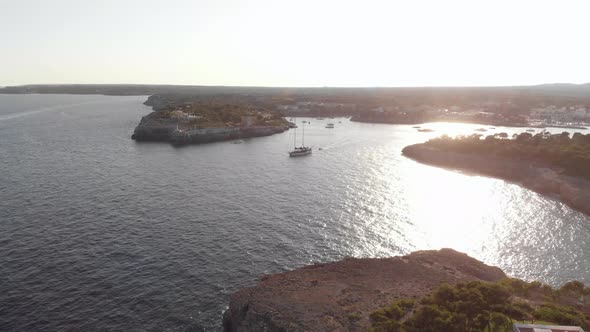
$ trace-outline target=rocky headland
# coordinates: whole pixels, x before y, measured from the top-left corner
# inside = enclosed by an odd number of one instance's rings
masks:
[[[197,101],[188,96],[153,95],[148,98],[144,104],[152,107],[154,112],[142,117],[131,138],[138,141],[158,141],[169,142],[176,145],[196,144],[273,135],[289,129],[293,125],[275,112],[268,111],[263,108],[241,103],[229,103],[217,100]]]
[[[507,277],[498,267],[489,266],[462,253],[449,249],[442,249],[437,251],[420,251],[404,256],[388,258],[348,258],[338,262],[313,265],[287,272],[264,276],[256,286],[242,289],[236,292],[231,296],[229,308],[225,313],[223,323],[225,331],[367,331],[371,325],[369,315],[372,311],[387,305],[400,298],[418,298],[424,296],[443,283],[453,284],[470,281],[497,281]]]
[[[156,141],[169,142],[176,145],[209,143],[213,142],[264,136],[267,136],[283,132],[289,128],[289,125],[279,126],[255,126],[243,127],[239,126],[199,127],[195,128],[188,125],[184,122],[179,122],[174,119],[161,118],[154,112],[141,118],[140,124],[135,128],[132,138],[138,141]]]
[[[491,152],[487,153],[458,152],[424,143],[404,147],[402,154],[419,162],[435,166],[464,171],[498,178],[517,183],[538,193],[555,197],[574,209],[590,215],[590,180],[584,177],[569,175],[560,168],[548,163],[535,160],[525,160],[517,158],[512,158]]]

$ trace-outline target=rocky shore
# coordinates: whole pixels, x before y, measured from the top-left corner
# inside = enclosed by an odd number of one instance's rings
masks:
[[[538,193],[557,197],[564,203],[573,208],[586,214],[590,215],[590,181],[583,178],[566,175],[559,169],[538,163],[509,159],[492,155],[460,153],[447,151],[423,144],[416,144],[404,148],[402,153],[406,156],[420,162],[436,166],[466,171],[499,178],[509,181],[518,183]]]
[[[449,249],[442,249],[438,251],[420,251],[404,256],[388,258],[362,259],[348,258],[338,262],[308,266],[288,272],[264,276],[256,286],[242,289],[233,294],[223,320],[224,331],[366,331],[370,326],[369,313],[400,298],[413,297],[422,297],[443,283],[455,283],[475,280],[488,281],[496,281],[507,277],[499,268],[486,265],[462,253]]]

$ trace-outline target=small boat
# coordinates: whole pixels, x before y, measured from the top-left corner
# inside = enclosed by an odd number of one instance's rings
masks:
[[[474,131],[483,132],[487,132],[487,129],[483,128],[479,128]]]
[[[418,129],[422,127],[420,126],[413,126],[412,128]]]
[[[245,142],[240,140],[238,141],[234,141],[230,143],[232,144],[241,144]]]
[[[528,129],[525,131],[530,132],[535,132],[535,130],[533,129]]]
[[[310,147],[306,147],[304,144],[304,127],[305,121],[303,121],[302,132],[303,130],[302,138],[302,142],[301,146],[297,147],[296,144],[296,130],[295,128],[294,135],[294,148],[293,150],[289,152],[289,156],[292,157],[296,157],[301,156],[308,155],[312,153],[312,148]]]
[[[435,131],[433,129],[425,128],[423,129],[418,129],[418,132],[431,132]]]
[[[334,128],[334,124],[333,123],[330,123],[326,124],[325,128]]]

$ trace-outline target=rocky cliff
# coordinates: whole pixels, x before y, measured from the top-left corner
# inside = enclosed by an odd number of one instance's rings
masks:
[[[436,166],[467,171],[475,173],[499,178],[518,183],[527,188],[542,194],[548,194],[556,197],[569,206],[586,214],[590,215],[590,181],[582,178],[564,175],[560,170],[537,163],[517,160],[512,160],[492,155],[472,154],[444,151],[437,148],[421,144],[405,147],[402,152],[406,156],[420,162]]]
[[[312,265],[288,272],[264,276],[256,286],[239,290],[231,296],[229,308],[224,315],[224,331],[366,331],[370,324],[368,318],[370,312],[403,297],[422,297],[444,282],[453,283],[475,280],[496,281],[507,276],[498,268],[489,266],[466,255],[450,249],[444,249],[437,251],[419,251],[406,256],[376,259],[361,259],[349,258],[338,262]]]
[[[160,117],[157,111],[144,116],[134,131],[132,138],[138,141],[161,141],[168,142],[179,145],[183,144],[204,143],[254,137],[267,136],[274,134],[283,132],[288,129],[288,125],[282,126],[263,126],[241,127],[195,128],[186,127],[184,123],[174,119]]]

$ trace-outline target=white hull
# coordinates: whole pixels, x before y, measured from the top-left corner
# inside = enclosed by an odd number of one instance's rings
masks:
[[[312,153],[312,149],[311,148],[303,147],[301,148],[297,148],[293,151],[290,151],[289,154],[290,157],[296,157],[301,156],[308,155]]]

